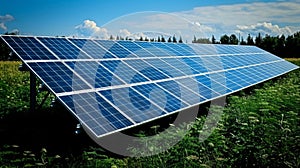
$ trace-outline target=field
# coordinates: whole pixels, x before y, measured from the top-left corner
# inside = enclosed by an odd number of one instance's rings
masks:
[[[50,108],[52,95],[35,114],[29,113],[29,73],[18,71],[19,62],[0,62],[0,145],[0,167],[115,167],[232,167],[300,167],[300,73],[299,69],[255,87],[246,92],[242,92],[229,96],[222,118],[217,127],[209,138],[201,143],[198,139],[198,133],[202,128],[205,117],[201,117],[197,119],[188,135],[181,141],[169,150],[163,153],[149,157],[135,158],[121,158],[108,153],[95,144],[83,133],[79,135],[74,134],[76,122],[70,113],[59,105]],[[294,63],[300,66],[300,59],[288,59]],[[45,93],[38,95],[38,102],[41,102]],[[149,144],[149,148],[154,147]]]

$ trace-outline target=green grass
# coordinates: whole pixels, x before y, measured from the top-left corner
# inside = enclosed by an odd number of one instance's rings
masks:
[[[44,112],[47,117],[39,114],[40,118],[31,116],[26,119],[35,118],[30,121],[43,120],[37,124],[32,124],[25,137],[23,133],[17,133],[23,136],[17,136],[15,132],[5,133],[1,130],[7,129],[12,125],[19,123],[23,116],[28,111],[29,101],[29,77],[28,73],[18,72],[17,68],[20,62],[0,62],[0,74],[1,78],[0,89],[1,93],[0,126],[0,167],[300,167],[300,71],[299,69],[274,80],[266,82],[259,88],[253,89],[250,94],[239,93],[241,94],[229,96],[227,105],[224,109],[222,119],[210,137],[202,143],[198,141],[198,133],[202,128],[205,117],[197,119],[188,135],[187,135],[177,144],[167,151],[154,156],[138,158],[117,158],[109,155],[96,145],[87,140],[86,135],[81,139],[68,134],[71,129],[59,129],[71,125],[66,121],[71,117],[67,111],[44,107],[40,112]],[[47,130],[49,135],[42,135],[44,136],[66,138],[65,142],[56,142],[56,139],[47,140],[43,138],[39,138],[40,132],[35,130],[42,125],[43,131]],[[49,122],[46,121],[53,119],[58,116],[61,120],[55,128],[48,127]],[[295,60],[289,60],[300,65],[300,59]],[[73,141],[77,139],[72,146],[67,143]],[[12,140],[5,141],[2,136]],[[61,147],[66,147],[62,153]],[[31,140],[28,136],[38,140]],[[19,119],[13,120],[16,115]],[[131,149],[136,153],[141,152]],[[57,132],[52,132],[52,128]]]

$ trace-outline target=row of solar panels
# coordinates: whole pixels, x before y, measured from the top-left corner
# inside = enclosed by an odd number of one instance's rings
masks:
[[[264,53],[264,51],[258,48],[254,48],[247,46],[233,47],[229,47],[225,45],[200,45],[192,44],[188,45],[179,43],[178,44],[172,43],[159,43],[155,42],[151,43],[147,42],[121,41],[91,40],[85,39],[61,38],[39,37],[20,37],[2,36],[7,43],[19,54],[21,55],[23,60],[45,60],[68,59],[92,59],[115,58],[127,58],[131,57],[135,58],[140,57],[157,57],[180,56],[207,55],[234,54],[253,53]]]
[[[6,42],[27,65],[80,121],[87,128],[94,133],[94,137],[99,137],[153,120],[237,91],[286,73],[299,67],[253,46],[211,45],[138,42],[128,41],[113,41],[67,38],[39,37],[1,36]]]
[[[213,65],[203,64],[201,67],[201,63],[193,61],[193,59],[189,59],[189,64],[186,64],[177,59],[175,60],[170,60],[165,62],[158,59],[154,60],[134,60],[122,62],[120,61],[106,61],[98,62],[94,61],[74,62],[46,62],[28,63],[34,72],[40,72],[38,75],[43,81],[49,85],[53,92],[58,93],[68,92],[98,88],[109,88],[112,86],[126,85],[131,84],[131,85],[145,82],[152,83],[158,81],[169,81],[178,78],[203,76],[205,74],[210,77],[216,71],[224,74],[225,78],[230,82],[227,78],[230,74],[237,77],[235,79],[243,78],[240,80],[248,82],[247,77],[249,74],[251,78],[260,79],[267,79],[277,73],[280,74],[289,69],[289,63],[279,60],[274,60],[272,62],[260,61],[265,64],[255,66],[247,65],[249,66],[232,67],[228,64],[222,69],[223,62],[219,63],[220,67]],[[237,85],[241,84],[240,81],[234,80]],[[216,67],[212,69],[204,68],[206,67]],[[260,71],[264,70],[263,73]]]

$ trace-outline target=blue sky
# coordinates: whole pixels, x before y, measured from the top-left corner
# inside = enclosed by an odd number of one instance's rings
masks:
[[[19,30],[21,34],[30,35],[48,35],[53,36],[57,35],[76,36],[95,36],[106,39],[108,35],[135,36],[148,35],[144,32],[156,32],[185,37],[183,38],[190,41],[194,34],[199,37],[211,37],[213,34],[218,37],[223,34],[240,34],[245,37],[249,33],[254,35],[260,32],[273,35],[280,34],[288,35],[300,30],[300,0],[294,0],[285,1],[279,0],[252,1],[248,0],[229,0],[225,1],[217,0],[132,0],[84,0],[86,1],[72,0],[0,0],[0,33]],[[146,12],[148,11],[158,11],[156,12]]]

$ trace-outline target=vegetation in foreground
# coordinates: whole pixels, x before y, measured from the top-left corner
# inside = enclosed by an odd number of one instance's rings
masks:
[[[0,137],[0,167],[254,167],[300,167],[300,82],[300,70],[294,71],[275,80],[267,82],[260,88],[253,89],[250,94],[231,95],[228,99],[228,104],[216,129],[208,139],[201,143],[196,136],[202,128],[205,117],[197,119],[190,132],[183,140],[166,152],[154,156],[138,158],[118,158],[110,155],[94,144],[84,134],[80,137],[73,135],[71,126],[75,124],[68,112],[58,108],[46,108],[49,102],[36,114],[28,114],[29,98],[29,74],[17,71],[19,62],[0,62],[0,74],[1,78],[0,85]],[[292,62],[300,65],[299,59]]]

